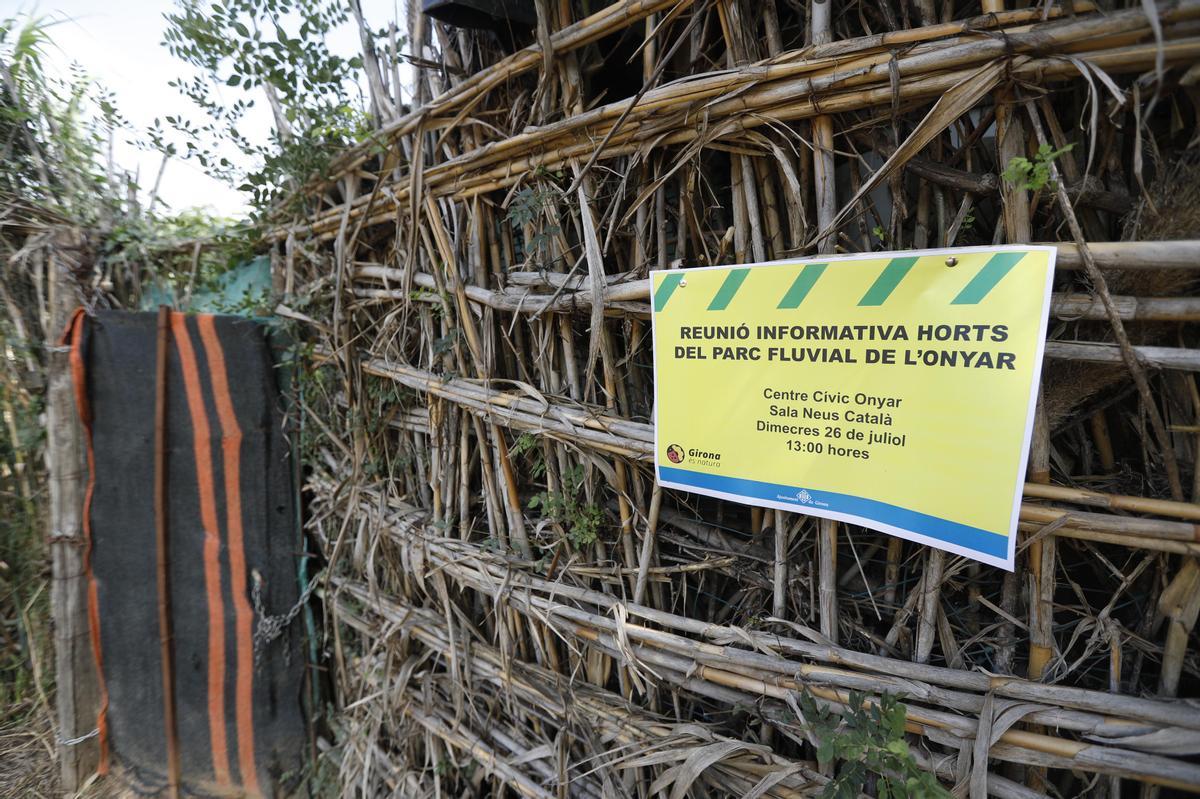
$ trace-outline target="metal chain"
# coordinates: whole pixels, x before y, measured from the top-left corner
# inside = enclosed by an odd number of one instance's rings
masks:
[[[266,612],[262,600],[262,588],[264,580],[258,570],[252,570],[252,598],[254,609],[258,622],[253,636],[255,665],[258,665],[267,646],[287,629],[307,603],[321,580],[321,574],[314,576],[297,601],[284,615],[271,615]]]

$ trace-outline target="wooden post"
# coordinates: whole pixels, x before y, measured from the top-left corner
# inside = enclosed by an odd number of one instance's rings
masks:
[[[1029,548],[1030,589],[1029,604],[1029,625],[1030,647],[1027,677],[1032,680],[1041,680],[1053,654],[1053,599],[1055,583],[1056,540],[1052,535],[1031,544]],[[1031,447],[1028,480],[1033,483],[1046,484],[1050,483],[1050,461],[1049,428],[1043,401],[1042,389],[1039,387]]]
[[[823,254],[835,253],[837,238],[836,231],[829,229],[837,213],[832,118],[828,116],[817,116],[812,123],[814,153],[813,160],[818,231],[827,231],[818,242],[818,251]],[[838,639],[836,583],[837,537],[838,522],[822,518],[819,523],[818,553],[819,595],[821,632],[835,645]],[[824,44],[832,41],[831,0],[813,0],[810,34],[812,44]]]
[[[87,479],[83,433],[76,410],[68,353],[54,344],[78,305],[74,272],[81,260],[83,239],[78,231],[64,229],[55,236],[48,260],[49,328],[46,332],[48,355],[47,429],[46,457],[49,482],[52,579],[51,598],[55,643],[56,697],[62,789],[73,793],[96,771],[99,761],[99,743],[96,736],[86,737],[96,729],[99,688],[88,623],[83,528],[83,505]]]
[[[1024,191],[1017,192],[1007,181],[1001,183],[1002,209],[1002,219],[1005,235],[1010,243],[1028,241],[1029,233],[1028,201]],[[1011,110],[1003,112],[998,110],[1009,101],[1009,96],[1002,91],[995,93],[997,137],[997,156],[999,168],[1004,169],[1013,150],[1012,145],[1018,142],[1020,137],[1012,135],[1010,130]],[[1004,621],[1000,627],[1002,644],[997,654],[997,668],[1000,673],[1011,673],[1016,648],[1015,629],[1011,622]],[[1014,565],[1014,571],[1004,576],[1001,607],[1010,614],[1016,612],[1020,581],[1018,573],[1021,567],[1019,559]],[[983,13],[998,13],[1004,9],[1003,0],[984,0]],[[1034,553],[1030,553],[1030,561],[1035,554],[1040,563],[1040,553]]]

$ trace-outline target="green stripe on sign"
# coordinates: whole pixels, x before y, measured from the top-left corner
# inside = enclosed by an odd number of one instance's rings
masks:
[[[828,264],[809,264],[802,269],[783,298],[778,305],[778,309],[795,309],[802,303],[826,268]]]
[[[748,275],[750,269],[740,269],[729,272],[721,287],[708,306],[708,310],[713,311],[725,310],[738,291]]]
[[[654,295],[654,311],[661,312],[682,280],[683,274],[675,274],[669,274],[664,277]]]
[[[893,258],[859,302],[858,306],[881,306],[886,301],[897,286],[907,275],[918,259],[917,257]]]
[[[951,305],[968,305],[977,304],[984,299],[1024,256],[1024,252],[1004,252],[993,255],[988,261],[962,290],[952,302]]]

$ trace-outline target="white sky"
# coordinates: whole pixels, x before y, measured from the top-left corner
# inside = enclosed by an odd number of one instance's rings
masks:
[[[117,108],[133,127],[144,130],[157,118],[176,115],[198,121],[199,110],[167,83],[187,73],[188,66],[173,58],[161,43],[165,27],[164,14],[175,8],[172,0],[39,0],[35,6],[28,0],[0,0],[0,18],[30,12],[59,22],[48,31],[54,45],[45,55],[62,76],[72,61],[78,62],[91,76],[114,94]],[[176,211],[191,207],[206,207],[222,215],[239,216],[247,210],[243,192],[207,176],[199,164],[174,157],[167,165],[160,189],[160,199]],[[131,172],[138,172],[143,199],[151,189],[161,161],[161,154],[139,150],[127,142],[135,137],[128,131],[118,131],[114,147],[115,163]],[[262,94],[249,94],[256,104],[238,130],[252,139],[266,139],[271,123]],[[396,0],[362,0],[367,23],[376,30],[397,17]],[[357,31],[352,20],[330,36],[330,48],[347,58],[361,51]],[[231,147],[224,155],[237,164],[237,151]],[[230,98],[243,96],[239,90],[230,90]]]

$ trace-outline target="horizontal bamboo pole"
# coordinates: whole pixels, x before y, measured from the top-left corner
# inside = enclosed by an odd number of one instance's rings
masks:
[[[1200,270],[1200,239],[1182,240],[1112,242],[1088,242],[1087,248],[1097,267],[1104,269],[1148,270],[1165,269]],[[1078,245],[1073,242],[1058,242],[1052,244],[1057,250],[1056,269],[1079,270],[1084,268]]]
[[[568,313],[588,310],[589,306],[576,303],[577,293],[570,293],[554,298],[544,295],[522,294],[490,291],[473,286],[465,286],[464,290],[468,301],[498,310],[515,313],[541,314],[548,312]],[[440,304],[441,300],[437,294],[404,291],[396,289],[356,288],[351,291],[356,298],[369,301],[400,301],[411,300]],[[648,317],[647,305],[610,300],[604,304],[604,315],[617,317],[629,315],[643,317]],[[430,275],[420,274],[414,276],[414,284],[424,288],[433,288],[434,279]]]
[[[1155,538],[1188,542],[1200,542],[1200,525],[1190,523],[1086,512],[1028,503],[1023,503],[1019,513],[1021,521],[1048,524],[1064,521],[1074,527],[1102,532],[1119,533],[1129,536]]]
[[[488,421],[519,431],[547,435],[574,446],[580,445],[642,461],[652,461],[654,456],[653,426],[614,416],[599,408],[566,404],[563,400],[499,391],[484,382],[444,377],[404,364],[376,359],[363,359],[361,366],[367,374],[394,380],[408,387],[461,405]],[[1169,550],[1191,551],[1191,545],[1200,542],[1200,525],[1156,519],[1139,518],[1070,510],[1022,502],[1019,519],[1028,524],[1047,525],[1065,519],[1073,539],[1093,536],[1096,541],[1120,543],[1127,546],[1155,548],[1153,542],[1179,542],[1189,546]],[[1109,496],[1115,510],[1156,507],[1172,510],[1167,515],[1189,514],[1178,507],[1184,503],[1163,504],[1159,501],[1093,493],[1092,504],[1102,501],[1099,497]],[[1033,496],[1047,496],[1047,489],[1027,485]],[[329,352],[319,348],[313,354],[319,360],[330,358]]]
[[[853,67],[831,74],[823,84],[808,76],[789,78],[805,65],[792,63],[783,80],[771,80],[781,74],[756,66],[685,79],[644,94],[629,122],[664,116],[662,107],[703,106],[704,129],[669,115],[656,125],[626,124],[600,155],[605,158],[626,154],[650,144],[659,147],[688,142],[708,133],[707,125],[733,125],[721,135],[730,135],[773,120],[784,121],[890,103],[892,98],[890,55],[883,53],[871,67]],[[1015,75],[1048,79],[1077,74],[1074,65],[1056,58],[1074,41],[1100,49],[1106,42],[1105,35],[1117,35],[1119,41],[1127,41],[1133,28],[1148,36],[1149,24],[1143,12],[1135,9],[1106,16],[1086,16],[1024,31],[1009,31],[1000,39],[971,34],[956,50],[943,43],[898,60],[900,94],[906,101],[936,97],[970,74],[977,65],[1016,52],[1048,53],[1057,57],[1027,60],[1014,68]],[[626,113],[628,103],[615,103],[554,124],[486,145],[423,171],[424,184],[437,194],[466,197],[504,187],[536,167],[555,168],[572,159],[587,157],[606,131],[601,129]],[[1138,70],[1154,63],[1160,51],[1154,46],[1134,46],[1082,53],[1079,57],[1111,72]],[[277,230],[270,235],[277,240],[291,233],[329,235],[340,223],[346,209],[337,206],[312,223]],[[1195,59],[1196,46],[1185,42],[1168,42],[1160,52],[1168,63]],[[1200,3],[1190,0],[1161,14],[1165,25],[1200,15]],[[405,203],[410,183],[406,177],[392,188],[397,201]],[[351,219],[363,211],[370,198],[363,196],[351,203]],[[708,99],[732,94],[736,98],[708,105]],[[740,81],[755,88],[748,92],[734,92]],[[818,58],[810,67],[829,68],[829,62]],[[369,222],[391,217],[390,211],[373,215]],[[667,123],[677,131],[667,136],[660,128]],[[577,144],[557,141],[570,132]],[[814,93],[841,90],[817,100]],[[476,177],[464,182],[465,175],[474,170]],[[517,157],[524,152],[542,155]]]
[[[906,661],[739,628],[723,626],[624,601],[612,595],[559,582],[551,582],[510,566],[520,563],[481,553],[478,545],[456,539],[441,538],[437,530],[427,526],[424,512],[395,498],[384,501],[370,490],[359,493],[360,512],[382,523],[381,532],[397,537],[398,544],[419,540],[432,549],[445,550],[448,562],[463,563],[469,561],[479,568],[494,568],[496,578],[557,598],[591,605],[607,614],[618,604],[631,616],[639,617],[662,627],[688,633],[723,647],[735,642],[754,646],[759,653],[776,652],[775,661],[783,663],[778,673],[792,673],[795,663],[782,658],[788,654],[891,676],[919,680],[938,685],[1093,712],[1114,719],[1122,718],[1154,725],[1167,725],[1200,732],[1200,716],[1179,703],[1041,683],[1014,676],[992,675]],[[310,489],[327,501],[334,501],[336,482],[317,474],[310,481]],[[768,663],[753,652],[735,648],[728,650],[731,656],[760,664]],[[654,635],[656,631],[627,624],[635,635]],[[393,511],[385,518],[379,516],[385,506]]]
[[[467,286],[465,290],[469,300],[503,311],[533,313],[586,311],[590,305],[590,292],[580,292],[554,298],[539,296],[520,296]],[[1109,343],[1053,340],[1046,342],[1044,353],[1047,358],[1095,363],[1120,364],[1124,363],[1119,347]],[[1131,297],[1114,297],[1113,301],[1128,308],[1151,307],[1158,311],[1147,316],[1124,316],[1131,319],[1183,321],[1200,318],[1200,300],[1192,298],[1149,300]],[[1135,345],[1132,349],[1141,362],[1152,367],[1182,371],[1200,371],[1200,350],[1194,349]],[[1057,304],[1052,300],[1054,315],[1061,319],[1107,319],[1102,307],[1094,300],[1064,302],[1062,296],[1057,294]],[[631,315],[642,317],[650,316],[647,305],[606,298],[604,313],[611,316]],[[363,300],[398,300],[413,299],[410,293],[392,289],[355,289],[352,293]],[[438,302],[436,294],[414,299]],[[1079,308],[1087,306],[1087,313],[1079,314]],[[433,277],[424,276],[431,285]],[[611,295],[620,296],[621,292],[613,291]]]
[[[645,627],[626,623],[619,626],[620,633],[631,640],[684,656],[701,665],[751,674],[764,683],[795,691],[821,686],[831,691],[857,690],[902,695],[913,704],[915,721],[930,722],[963,735],[974,736],[976,728],[969,717],[943,712],[949,710],[978,715],[984,707],[985,699],[982,695],[914,683],[911,679],[895,677],[884,673],[867,675],[844,669],[802,663],[727,646],[715,646]],[[1026,717],[1029,722],[1097,737],[1118,739],[1151,733],[1161,728],[1141,722],[1114,718],[1110,716],[1047,706],[1030,712]],[[534,598],[534,603],[550,618],[561,617],[612,635],[619,631],[617,623],[592,613]],[[1200,747],[1200,732],[1175,729],[1172,733],[1179,745],[1178,754]]]
[[[517,694],[521,699],[535,703],[561,719],[572,709],[555,695],[563,676],[535,664],[506,657],[493,647],[480,643],[472,644],[469,655],[460,651],[460,645],[445,635],[445,621],[425,609],[406,604],[398,597],[391,597],[371,590],[361,583],[344,578],[333,577],[339,617],[364,632],[373,633],[359,614],[366,610],[388,624],[400,626],[407,630],[425,646],[450,658],[458,657],[482,678],[494,684],[500,692]],[[581,684],[573,687],[571,702],[588,713],[590,720],[605,732],[624,742],[638,745],[638,754],[655,739],[676,739],[679,727],[649,718],[640,708],[601,688]],[[796,777],[801,783],[823,784],[828,780],[802,761]],[[779,768],[797,764],[764,749],[759,751],[770,763],[765,768]],[[342,595],[349,595],[361,608],[345,602]],[[538,681],[550,690],[538,687]]]
[[[636,459],[645,459],[645,443],[629,437],[629,433],[642,433],[647,426],[599,413],[589,407],[578,407],[501,392],[460,378],[446,378],[406,365],[372,359],[363,363],[365,373],[390,379],[408,387],[458,404],[484,416],[489,420],[525,432],[534,432],[552,436],[569,444],[587,444],[601,450]],[[318,360],[329,358],[329,352],[319,350],[314,354]]]
[[[1132,537],[1124,534],[1075,528],[1067,524],[1054,530],[1052,535],[1058,538],[1067,538],[1095,543],[1108,544],[1181,555],[1200,555],[1200,543],[1153,537]],[[1017,527],[1022,533],[1038,534],[1044,526],[1035,522],[1020,522]]]
[[[655,644],[689,659],[691,664],[676,668],[681,673],[695,674],[716,684],[743,690],[749,686],[751,691],[781,699],[785,692],[800,690],[796,680],[765,679],[740,673],[733,661],[698,655],[689,639],[657,633],[650,639],[643,634],[655,632],[629,625],[621,625],[624,632],[637,638],[636,651],[645,660],[655,666],[673,666],[669,656],[660,655],[647,646]],[[587,620],[591,624],[555,625],[591,642],[605,642],[612,647],[614,656],[623,657],[614,645],[611,637],[616,630],[616,622],[591,614],[579,612],[553,602],[524,595],[515,603],[533,609],[533,605],[553,623],[562,615]],[[973,728],[970,719],[910,704],[910,730],[919,734],[926,733],[926,726],[946,729],[970,737]],[[1075,753],[1087,749],[1087,745],[1070,740],[1015,732],[1007,738],[1009,744],[1032,745],[1038,751]],[[847,700],[846,692],[824,687],[818,678],[815,683],[805,682],[816,695],[844,705]],[[447,569],[476,589],[486,590],[486,584],[460,574],[454,565],[446,564]],[[876,693],[889,688],[865,680],[857,686]],[[713,660],[726,666],[696,665],[696,657],[706,663]],[[754,653],[739,650],[738,657],[754,657]],[[372,597],[372,605],[378,605],[378,595]],[[359,589],[360,600],[368,601]]]
[[[1094,745],[1040,733],[1009,729],[990,748],[989,757],[1016,763],[1045,765],[1054,768],[1079,770],[1122,777],[1200,794],[1200,767],[1168,758],[1105,746]],[[763,697],[783,700],[798,687],[778,684],[742,674],[735,670],[698,666],[685,672],[722,686],[732,688],[756,698]],[[954,717],[908,704],[906,727],[907,731],[950,745],[961,740],[970,740]],[[593,629],[577,626],[571,631],[581,638],[604,645],[612,657],[619,657],[622,652],[612,637],[598,634]],[[808,685],[812,694],[844,707],[849,701],[849,693]],[[634,655],[656,666],[665,666],[666,662],[647,646],[633,645]],[[873,704],[879,701],[871,697],[867,701]]]
[[[1024,493],[1025,497],[1055,500],[1090,506],[1142,513],[1146,513],[1200,521],[1200,505],[1193,503],[1125,495],[1110,494],[1086,489],[1035,483],[1025,483]]]
[[[614,136],[600,157],[604,160],[646,152],[650,149],[693,143],[702,139],[708,146],[772,123],[794,121],[888,105],[897,97],[906,104],[936,100],[975,74],[978,67],[973,67],[901,80],[898,92],[889,82],[841,91],[821,98],[805,94],[799,85],[785,94],[789,99],[781,105],[753,108],[728,109],[727,117],[711,119],[707,113],[701,115],[708,123],[703,126],[686,114],[680,120],[665,116],[658,125],[644,124],[632,131]],[[589,156],[595,146],[590,137],[580,136],[576,144],[530,147],[528,155],[510,160],[479,174],[454,178],[448,183],[435,167],[427,172],[428,187],[438,195],[466,199],[519,184],[530,171],[559,169],[573,160]],[[1195,62],[1200,56],[1200,40],[1186,39],[1168,42],[1162,47],[1143,45],[1081,53],[1078,58],[1099,69],[1115,74],[1143,71],[1154,64],[1160,51],[1171,66]],[[1053,57],[1027,60],[1011,69],[1015,78],[1046,83],[1077,77],[1078,71],[1072,62]],[[296,230],[319,233],[323,237],[336,228],[342,208]],[[390,212],[381,212],[369,218],[370,225],[393,217]],[[406,187],[400,185],[394,193],[398,201],[406,202]]]
[[[648,93],[638,104],[639,109],[655,109],[683,94],[696,99],[699,84],[708,88],[703,97],[717,97],[749,82],[797,75],[846,61],[850,55],[879,51],[887,62],[892,47],[911,46],[950,36],[967,35],[994,27],[1014,26],[1043,19],[1041,10],[1028,9],[981,16],[964,20],[842,41],[793,51],[738,72],[721,71],[711,75],[691,76]],[[544,60],[540,44],[534,44],[471,76],[421,108],[415,110],[377,131],[368,141],[354,147],[332,164],[321,181],[307,183],[301,193],[314,196],[334,184],[342,175],[359,170],[371,159],[374,148],[384,141],[390,146],[400,137],[421,129],[430,130],[451,126],[462,117],[461,109],[477,103],[487,92],[525,72],[538,68]],[[676,2],[629,0],[610,6],[550,36],[554,55],[566,53],[635,23],[669,6],[686,7],[692,0]],[[628,109],[630,101],[613,103],[558,124],[553,130],[577,127],[588,123],[619,118]],[[1076,4],[1075,13],[1095,10],[1091,3]],[[1062,9],[1056,6],[1048,10],[1053,18],[1063,15]],[[532,127],[525,135],[544,132]]]
[[[556,686],[562,677],[530,663],[503,658],[493,647],[477,643],[472,646],[469,658],[446,637],[442,620],[429,611],[403,603],[399,598],[384,596],[355,581],[335,577],[338,618],[377,640],[382,632],[370,626],[360,613],[367,612],[379,617],[384,624],[401,626],[427,646],[448,659],[457,657],[466,662],[499,691],[518,694],[521,699],[546,706],[556,714],[565,714],[566,708],[533,686],[537,678]],[[637,719],[637,708],[630,706],[621,698],[596,688],[575,697],[596,724],[621,743],[640,744],[639,751],[653,744],[654,736],[663,739],[673,734],[675,727]],[[1034,799],[1045,796],[989,772],[988,778],[988,794],[1005,799]],[[816,787],[821,787],[827,779],[809,767],[801,766],[797,776]],[[779,769],[793,764],[772,753],[770,768]],[[953,781],[955,772],[949,768],[935,769],[941,778]],[[922,758],[918,761],[928,770],[935,770],[933,758]],[[721,765],[734,769],[749,767],[739,762],[724,761]],[[354,606],[341,598],[343,593],[356,599]],[[612,715],[621,716],[622,724],[612,724]],[[761,776],[761,770],[755,769],[751,772]],[[676,742],[675,746],[685,746],[685,742]]]
[[[878,86],[844,91],[823,98],[795,99],[781,106],[745,110],[700,126],[686,115],[680,119],[663,118],[660,131],[647,123],[612,138],[600,157],[604,160],[641,153],[649,149],[692,143],[703,137],[708,146],[770,123],[807,119],[825,113],[844,113],[890,104],[897,93],[887,81]],[[590,156],[595,145],[591,137],[581,137],[578,143],[557,147],[541,144],[527,148],[533,154],[507,161],[495,168],[469,178],[449,175],[449,162],[428,169],[424,174],[425,188],[437,196],[466,199],[513,186],[537,169],[558,169],[572,161]],[[1081,54],[1079,59],[1110,73],[1138,72],[1154,65],[1160,49],[1150,44]],[[897,97],[907,103],[933,101],[974,74],[974,68],[903,80]],[[338,206],[308,222],[276,230],[267,237],[279,241],[288,235],[311,236],[319,240],[332,239],[347,212],[345,206]],[[1076,77],[1077,69],[1071,62],[1056,58],[1030,59],[1012,69],[1015,78],[1048,81]],[[1189,39],[1167,43],[1160,51],[1169,65],[1193,62],[1200,57],[1200,40]],[[408,183],[392,184],[389,191],[397,203],[407,204],[409,188]],[[394,221],[394,211],[389,209],[373,212],[365,222],[370,225]],[[367,197],[350,203],[349,219],[357,220],[367,209]],[[791,96],[804,96],[804,92],[792,92]]]
[[[1190,297],[1146,298],[1130,296],[1112,296],[1111,300],[1120,319],[1132,321],[1200,321],[1200,298]],[[1074,294],[1070,295],[1055,293],[1051,301],[1051,313],[1057,318],[1063,320],[1083,319],[1090,320],[1108,320],[1107,311],[1098,297]]]
[[[474,733],[459,723],[449,723],[410,704],[405,709],[404,714],[455,748],[465,751],[488,771],[495,773],[520,794],[531,799],[555,799],[554,795],[535,784],[530,777],[510,765],[505,757],[498,756],[495,750]]]
[[[365,141],[351,148],[328,167],[320,180],[307,182],[297,194],[314,196],[333,185],[345,174],[360,170],[371,159],[376,148],[382,143],[393,145],[400,136],[412,133],[420,128],[433,129],[430,118],[446,114],[444,125],[452,125],[461,109],[470,107],[488,92],[517,76],[541,67],[544,55],[540,43],[535,43],[466,78],[426,104],[384,126]],[[670,8],[687,8],[694,0],[625,0],[605,7],[599,11],[551,34],[550,42],[554,56],[565,54],[632,25],[659,11]]]
[[[588,312],[595,301],[595,295],[587,285],[575,290],[557,290],[552,294],[541,294],[515,289],[496,291],[468,285],[465,289],[469,301],[503,311],[527,314]],[[1146,298],[1130,296],[1113,296],[1112,301],[1121,319],[1135,321],[1200,321],[1200,297]],[[650,316],[650,287],[648,279],[612,283],[605,290],[604,313],[611,316],[631,315],[646,318]],[[1064,320],[1108,320],[1106,310],[1098,298],[1088,295],[1053,293],[1049,310],[1057,318]],[[392,289],[354,288],[355,296],[365,299],[405,301],[411,299],[440,302],[438,295]],[[356,278],[400,280],[403,270],[370,265],[356,269]],[[436,289],[436,279],[424,273],[414,273],[413,284],[426,289]],[[547,281],[546,289],[558,289]]]
[[[1118,345],[1094,342],[1066,341],[1047,341],[1044,354],[1050,358],[1094,363],[1123,364],[1124,360]],[[1200,371],[1200,350],[1154,346],[1133,346],[1132,348],[1139,361],[1148,366],[1183,371]]]
[[[385,524],[380,532],[392,537],[403,547],[420,542],[422,549],[449,576],[489,595],[500,584],[524,589],[508,592],[510,606],[529,612],[540,619],[595,641],[605,634],[622,635],[637,641],[638,657],[660,663],[648,648],[666,647],[668,651],[703,660],[705,645],[674,634],[619,622],[562,604],[562,599],[582,593],[595,594],[582,588],[566,593],[567,586],[546,581],[486,558],[465,558],[453,551],[441,552],[443,542],[433,530],[416,521],[412,511],[406,511],[398,524]],[[1046,758],[1059,768],[1079,767],[1090,771],[1131,777],[1190,790],[1200,790],[1200,768],[1164,757],[1012,729],[999,739],[1002,744],[1013,748],[1000,755],[1009,759]],[[744,663],[760,668],[770,657],[727,647],[707,651],[718,658],[723,668],[691,665],[686,671],[725,686],[782,699],[786,694],[799,688],[799,683],[787,677],[766,678],[754,668],[745,676],[738,671]],[[909,704],[910,730],[926,735],[931,727],[968,739],[973,733],[971,718]],[[372,514],[379,506],[363,498],[362,512]],[[601,593],[598,607],[608,607],[615,599]],[[465,551],[473,546],[456,540],[452,549]],[[796,673],[796,664],[782,667],[780,674]],[[837,701],[845,702],[845,692],[832,688]],[[810,685],[815,694],[830,693],[830,689]],[[678,619],[683,626],[696,623],[689,619]],[[561,625],[558,618],[575,620],[571,624]],[[656,612],[659,617],[672,615]]]
[[[1157,270],[1161,269],[1200,270],[1200,239],[1138,242],[1089,242],[1088,248],[1098,267],[1107,270]],[[510,284],[534,288],[563,288],[581,295],[572,299],[578,305],[591,305],[590,281],[585,276],[569,280],[554,273],[534,272],[509,273]],[[619,275],[613,275],[607,284],[605,297],[628,302],[650,302],[650,283],[648,279],[624,279]],[[1077,270],[1083,268],[1078,246],[1072,242],[1047,242],[1037,246],[1053,246],[1056,250],[1056,270]],[[405,280],[405,270],[361,262],[356,265],[356,276],[400,283]],[[413,281],[424,288],[435,288],[432,276],[416,273]],[[803,261],[802,256],[782,262]]]

